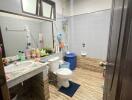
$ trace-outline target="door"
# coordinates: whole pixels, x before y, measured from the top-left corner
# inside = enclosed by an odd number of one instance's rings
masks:
[[[132,100],[132,23],[131,21],[130,29],[131,27],[130,31],[128,41],[127,51],[125,57],[125,63],[123,67],[125,67],[121,69],[123,69],[121,73],[122,74],[120,90],[122,90],[119,92],[121,92],[119,96],[120,96],[120,99],[118,100]],[[132,16],[131,15],[131,19],[132,21]]]
[[[121,74],[122,74],[122,77],[121,80],[122,78],[121,85],[120,89],[121,88],[120,100],[132,100],[132,23],[131,21],[130,29],[131,27],[129,35],[128,42],[127,50],[125,58],[125,63],[123,67],[124,67]],[[131,19],[132,21],[132,16],[131,15]]]
[[[1,28],[0,29],[0,46],[2,49],[2,57],[5,57],[5,52],[3,40]]]
[[[4,70],[2,63],[2,54],[0,52],[0,100],[10,100],[9,93],[7,86],[6,81]]]
[[[118,82],[120,69],[120,65],[122,53],[123,40],[124,36],[124,26],[123,24],[125,20],[125,14],[124,1],[126,0],[113,0],[112,7],[111,17],[110,30],[109,40],[108,49],[107,61],[106,68],[105,83],[104,90],[104,94],[103,99],[106,100],[117,100],[116,97]]]
[[[123,62],[122,65],[120,75],[121,73],[120,77],[121,75],[119,83],[119,87],[118,91],[119,89],[118,97],[119,97],[121,98],[117,100],[132,100],[132,0],[126,0],[125,5],[125,6],[127,10],[127,15],[125,27],[126,27],[125,32],[125,37],[124,41],[125,41],[123,48],[124,55],[123,56],[124,60],[121,62]]]

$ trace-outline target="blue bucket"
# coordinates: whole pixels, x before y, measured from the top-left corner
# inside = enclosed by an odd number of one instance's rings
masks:
[[[76,68],[77,58],[76,54],[74,53],[69,53],[65,55],[64,58],[65,61],[70,63],[70,69],[73,70]]]

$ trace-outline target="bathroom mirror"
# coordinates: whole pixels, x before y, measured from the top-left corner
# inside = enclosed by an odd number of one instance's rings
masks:
[[[40,48],[40,38],[41,40],[43,36],[43,46],[41,46],[45,48],[49,48],[53,49],[53,29],[52,22],[44,20],[36,19],[22,16],[16,15],[0,12],[0,24],[1,32],[2,36],[0,35],[2,37],[5,51],[6,57],[11,56],[17,55],[18,53],[18,51],[24,51],[26,49],[27,45],[27,26],[30,31],[31,41],[31,47],[34,48]],[[41,38],[40,36],[41,33]]]
[[[21,0],[22,5],[22,9],[24,13],[26,13],[36,15],[37,13],[37,8],[38,0]]]

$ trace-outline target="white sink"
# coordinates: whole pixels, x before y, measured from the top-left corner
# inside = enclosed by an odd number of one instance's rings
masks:
[[[21,61],[23,62],[18,62],[11,64],[7,66],[5,66],[5,67],[4,70],[5,68],[5,73],[9,74],[10,73],[18,73],[23,72],[34,66],[34,62],[30,61]]]

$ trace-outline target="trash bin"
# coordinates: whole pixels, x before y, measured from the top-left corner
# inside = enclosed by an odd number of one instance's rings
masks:
[[[77,58],[76,54],[74,53],[67,53],[66,55],[65,53],[64,60],[65,61],[70,63],[70,69],[73,70],[76,68]]]

